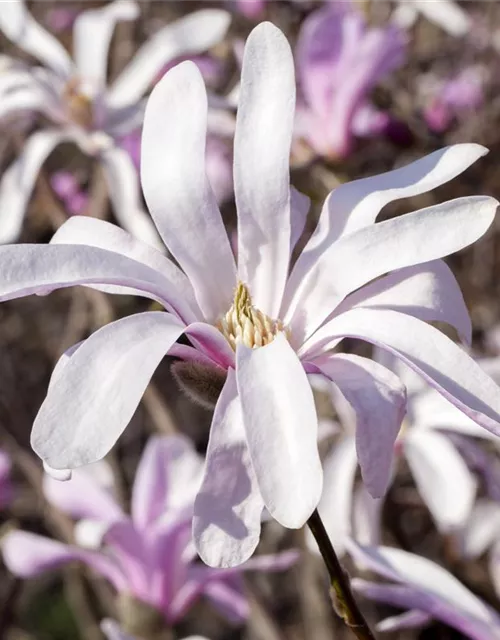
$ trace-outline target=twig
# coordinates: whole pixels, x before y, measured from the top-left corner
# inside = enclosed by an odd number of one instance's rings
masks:
[[[330,577],[330,594],[333,606],[336,612],[359,640],[375,640],[375,637],[369,627],[354,598],[348,578],[338,559],[319,514],[316,509],[309,519],[307,523],[317,543]]]

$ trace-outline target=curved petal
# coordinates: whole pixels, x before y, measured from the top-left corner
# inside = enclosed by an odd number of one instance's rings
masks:
[[[345,551],[345,541],[352,533],[352,511],[355,476],[358,464],[354,437],[346,437],[334,446],[323,462],[323,492],[318,506],[318,510],[330,539],[338,555],[343,555]],[[319,552],[316,543],[308,528],[306,535],[309,548]]]
[[[203,78],[193,62],[185,62],[170,70],[153,90],[147,105],[142,138],[141,177],[146,201],[164,242],[192,282],[200,308],[209,320],[214,320],[230,307],[236,282],[234,258],[218,207],[205,173],[205,149],[207,101]]]
[[[500,529],[500,504],[486,499],[479,499],[475,505],[466,524],[463,534],[463,550],[464,554],[467,559],[478,558],[490,547],[496,543],[499,537]]]
[[[37,293],[43,295],[60,288],[78,285],[113,285],[113,292],[118,294],[120,286],[159,302],[167,309],[171,309],[181,317],[189,317],[192,312],[169,281],[156,271],[136,261],[114,252],[86,245],[52,245],[20,244],[14,245],[0,246],[0,259],[2,266],[0,277],[0,300],[9,300]]]
[[[354,538],[362,544],[371,545],[379,545],[382,534],[382,519],[383,499],[373,498],[367,491],[364,485],[360,484],[356,489],[354,497],[353,514],[353,522]]]
[[[171,315],[163,312],[146,312],[121,319],[98,330],[75,351],[64,368],[63,374],[48,392],[35,421],[31,437],[32,447],[41,458],[54,468],[75,468],[101,459],[110,450],[129,422],[158,364],[183,332],[183,325]]]
[[[272,516],[285,527],[296,528],[302,527],[320,502],[322,487],[322,472],[317,443],[317,418],[312,391],[301,363],[284,335],[280,333],[268,346],[251,349],[239,344],[236,353],[236,377],[243,414],[243,419],[250,455],[264,503]]]
[[[159,237],[152,219],[143,209],[140,196],[138,175],[131,158],[125,150],[115,147],[111,147],[103,152],[100,156],[108,184],[110,198],[113,204],[114,214],[120,225],[138,239],[163,252],[164,246]]]
[[[342,238],[324,253],[293,293],[293,286],[287,293],[289,302],[284,320],[297,340],[308,336],[319,327],[345,296],[372,280],[393,270],[427,262],[446,256],[471,244],[485,233],[493,221],[498,204],[492,197],[471,197],[458,199],[417,211],[361,229]],[[293,273],[289,284],[294,280]]]
[[[109,90],[108,97],[109,104],[115,107],[119,107],[135,103],[151,85],[166,65],[174,59],[199,53],[211,48],[222,40],[229,26],[231,16],[229,12],[219,9],[206,9],[193,12],[166,26],[157,33],[135,54],[134,58],[121,74]]]
[[[386,618],[377,624],[377,630],[381,632],[397,631],[403,629],[411,629],[420,628],[425,626],[432,622],[432,615],[414,608],[404,613]]]
[[[226,382],[216,406],[212,422],[202,485],[194,503],[193,536],[198,552],[205,563],[213,567],[233,567],[245,562],[253,553],[259,541],[261,525],[261,518],[264,505],[253,470],[245,437],[241,404],[238,395],[234,369],[229,369]]]
[[[47,104],[51,96],[37,86],[27,86],[27,87],[14,91],[5,96],[2,96],[0,104],[0,121],[2,126],[6,126],[10,119],[19,118],[22,112],[28,112],[35,111],[45,113],[49,112],[49,105]]]
[[[356,412],[356,449],[364,484],[371,495],[376,498],[383,496],[387,490],[391,475],[394,444],[400,429],[406,407],[406,389],[397,376],[383,366],[371,360],[352,354],[337,354],[315,360],[314,363],[337,387]]]
[[[142,264],[158,272],[169,281],[172,288],[178,291],[183,300],[181,304],[176,305],[178,309],[183,308],[182,319],[186,322],[191,322],[201,318],[201,313],[198,308],[191,285],[188,279],[172,261],[150,246],[137,239],[119,227],[102,220],[81,216],[75,216],[70,218],[59,228],[51,239],[50,244],[85,245],[102,249],[119,254]],[[119,293],[132,294],[135,292],[129,288],[112,285],[104,285],[97,288],[110,293]]]
[[[435,24],[451,35],[457,37],[462,37],[469,33],[472,26],[470,17],[467,12],[462,9],[457,2],[450,0],[441,0],[437,2],[430,3],[425,0],[412,0],[412,4],[431,22]]]
[[[289,156],[292,137],[295,102],[295,84],[292,52],[287,40],[281,31],[270,23],[262,23],[251,32],[245,47],[241,78],[241,85],[234,143],[234,183],[238,220],[238,278],[249,287],[255,306],[271,317],[277,318],[288,272],[291,237]]]
[[[404,452],[418,490],[424,502],[427,506],[439,530],[443,532],[450,532],[465,525],[470,515],[476,495],[476,483],[471,473],[453,445],[446,437],[434,431],[423,431],[414,428],[404,436]]]
[[[208,582],[203,588],[203,592],[217,610],[226,618],[234,624],[240,624],[249,618],[250,614],[250,604],[248,599],[244,593],[242,588],[239,589],[221,579]]]
[[[15,242],[19,237],[31,194],[41,167],[47,158],[56,146],[68,138],[68,134],[55,130],[38,131],[31,136],[25,144],[22,152],[2,175],[0,182],[0,243],[6,243]],[[3,6],[10,6],[10,1]]]
[[[434,152],[410,164],[382,174],[345,183],[332,191],[325,201],[318,225],[294,268],[297,272],[298,281],[309,271],[321,254],[343,235],[347,235],[374,223],[382,208],[389,203],[395,200],[415,196],[432,190],[456,177],[489,151],[479,144],[457,144]]]
[[[79,75],[86,80],[90,81],[98,88],[106,86],[107,61],[110,42],[116,23],[123,20],[133,20],[139,16],[139,6],[131,0],[117,0],[101,8],[85,11],[79,14],[75,20],[73,30],[73,41],[75,65]]]
[[[170,510],[182,510],[192,506],[196,493],[201,483],[202,461],[189,439],[178,435],[165,437],[151,437],[141,457],[136,473],[132,492],[131,507],[131,512],[134,523],[139,529],[146,529],[151,526],[166,512]]]
[[[310,343],[310,349],[316,351],[326,350],[330,340],[336,340],[340,337],[352,337],[368,341],[393,353],[415,371],[448,400],[481,426],[496,435],[500,435],[500,397],[499,388],[470,356],[437,329],[419,320],[394,311],[382,310],[356,309],[343,314],[326,324],[315,336],[314,343]]]
[[[444,322],[454,327],[466,344],[470,344],[472,337],[472,323],[459,286],[453,274],[444,261],[438,260],[427,263],[404,268],[376,280],[350,295],[336,308],[335,315],[356,307],[379,309],[391,309],[411,315],[427,322]]]
[[[60,42],[35,21],[27,9],[24,0],[13,0],[2,3],[2,10],[0,14],[0,28],[8,39],[25,51],[39,59],[60,75],[64,77],[69,76],[72,71],[73,64],[68,54]]]

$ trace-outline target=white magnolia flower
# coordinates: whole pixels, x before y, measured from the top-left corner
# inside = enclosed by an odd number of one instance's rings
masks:
[[[0,5],[0,30],[20,48],[37,58],[44,66],[33,67],[17,61],[2,64],[0,75],[0,121],[10,122],[27,113],[40,113],[52,123],[31,136],[27,141],[22,152],[4,174],[0,183],[0,243],[15,242],[19,236],[26,208],[40,168],[53,149],[62,142],[75,142],[83,152],[96,158],[102,163],[115,213],[122,226],[144,241],[157,246],[162,246],[150,218],[143,210],[136,171],[127,153],[115,144],[115,140],[141,125],[145,106],[143,96],[165,64],[180,56],[192,55],[210,48],[224,37],[230,20],[229,13],[222,10],[208,9],[195,12],[164,27],[142,47],[117,79],[108,87],[106,77],[109,46],[115,25],[120,21],[136,19],[139,12],[138,4],[132,0],[117,0],[99,9],[86,11],[79,15],[74,24],[72,59],[58,40],[33,19],[22,0],[8,0]]]

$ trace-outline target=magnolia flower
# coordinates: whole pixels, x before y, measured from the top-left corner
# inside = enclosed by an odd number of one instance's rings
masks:
[[[397,549],[385,547],[363,547],[351,541],[348,546],[349,552],[360,568],[369,570],[388,580],[388,583],[376,583],[357,578],[353,579],[351,583],[355,590],[372,600],[404,609],[404,613],[385,619],[377,625],[379,631],[389,631],[416,628],[428,625],[433,620],[439,620],[473,640],[492,640],[500,638],[500,616],[465,587],[452,575],[435,563],[422,557]]]
[[[406,416],[395,443],[396,461],[404,455],[417,489],[440,533],[454,533],[464,527],[471,515],[476,496],[477,480],[468,467],[472,437],[497,441],[496,436],[482,428],[408,368],[385,354],[379,353],[379,361],[395,371],[407,390]],[[380,513],[383,501],[372,499],[356,481],[357,462],[356,447],[358,417],[338,391],[330,387],[335,408],[341,419],[343,431],[324,460],[325,479],[323,493],[319,506],[319,512],[338,553],[344,552],[346,539],[351,536],[363,544],[378,544],[380,537]],[[500,359],[494,358],[477,361],[481,368],[495,379],[500,377]],[[455,446],[453,436],[463,436],[460,447]],[[463,329],[469,334],[471,325],[464,324]],[[395,479],[397,471],[393,469],[391,482]],[[309,538],[312,548],[316,549],[315,543]]]
[[[393,14],[392,19],[394,23],[404,28],[409,28],[413,26],[420,14],[428,20],[449,34],[455,37],[461,37],[468,34],[472,25],[469,15],[460,7],[459,3],[452,0],[433,0],[430,2],[427,0],[398,0],[398,6]]]
[[[297,135],[305,139],[314,151],[323,156],[334,158],[345,156],[351,151],[354,137],[376,135],[388,126],[389,116],[377,110],[368,102],[369,94],[379,81],[403,63],[405,52],[405,37],[397,27],[390,25],[383,28],[368,27],[363,13],[341,3],[325,6],[309,15],[302,25],[296,48],[296,60],[299,83],[303,98],[297,112]]]
[[[319,503],[323,482],[317,442],[317,417],[307,373],[317,373],[334,382],[357,412],[356,447],[364,481],[372,496],[382,496],[389,482],[393,447],[405,411],[405,388],[393,372],[366,358],[332,351],[346,337],[360,338],[394,353],[483,428],[499,433],[500,399],[498,387],[460,347],[427,322],[446,321],[469,338],[471,324],[456,280],[440,258],[465,247],[484,234],[494,219],[497,201],[481,196],[461,198],[376,224],[381,207],[393,200],[425,192],[453,178],[487,151],[474,143],[450,147],[387,174],[342,185],[328,196],[314,233],[290,271],[290,254],[305,225],[308,198],[290,189],[289,158],[293,128],[295,86],[292,53],[282,32],[265,22],[252,31],[245,48],[234,148],[234,182],[238,221],[238,265],[205,172],[207,101],[203,80],[195,64],[186,61],[169,72],[152,91],[145,114],[141,166],[143,190],[157,229],[180,267],[115,226],[92,218],[72,217],[58,231],[49,245],[0,246],[0,299],[4,300],[79,284],[118,294],[137,293],[164,305],[166,312],[148,311],[116,320],[66,352],[57,364],[32,432],[32,447],[48,466],[61,472],[102,459],[127,426],[159,362],[167,353],[180,358],[184,378],[215,403],[202,485],[194,504],[193,536],[202,559],[213,566],[235,566],[251,556],[259,540],[263,508],[286,528],[301,528]],[[176,344],[182,334],[190,342]]]
[[[46,475],[44,479],[44,493],[49,503],[76,519],[75,540],[79,546],[72,546],[24,531],[10,531],[2,540],[4,562],[13,573],[22,578],[33,577],[49,569],[77,560],[84,562],[109,581],[130,607],[135,599],[160,612],[170,625],[183,618],[198,596],[204,594],[232,621],[242,621],[249,615],[249,605],[243,591],[240,570],[228,571],[209,568],[197,561],[191,535],[191,522],[194,499],[202,478],[203,462],[188,440],[181,437],[156,437],[149,441],[139,464],[132,490],[131,515],[125,514],[109,490],[109,475],[100,467],[100,479],[93,468],[79,469],[68,482],[61,482]],[[286,569],[297,560],[298,552],[288,551],[277,555],[255,557],[240,568],[273,571]]]
[[[103,632],[108,640],[137,640],[132,636],[122,631],[118,623],[111,619],[106,619],[101,622],[101,628]],[[189,636],[183,640],[208,640],[200,636]]]
[[[0,119],[15,118],[26,112],[39,112],[52,123],[29,137],[20,155],[7,170],[0,181],[0,242],[13,242],[19,237],[26,208],[40,168],[53,149],[63,142],[75,142],[83,152],[94,157],[102,164],[115,214],[120,224],[141,239],[156,246],[161,246],[154,226],[142,207],[136,172],[127,154],[115,142],[142,123],[144,108],[142,97],[166,62],[179,56],[199,53],[219,42],[226,32],[229,22],[229,14],[221,10],[211,9],[195,12],[163,28],[137,52],[134,58],[110,87],[106,85],[108,49],[115,24],[120,21],[136,19],[139,9],[133,0],[117,0],[99,9],[81,12],[75,20],[73,33],[74,62],[59,42],[31,17],[22,0],[3,2],[0,14],[0,28],[11,41],[43,63],[45,67],[33,67],[19,63],[13,69],[5,71],[0,82]]]

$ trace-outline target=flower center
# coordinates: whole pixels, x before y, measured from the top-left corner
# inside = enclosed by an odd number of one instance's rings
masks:
[[[63,94],[63,98],[66,105],[66,109],[68,116],[73,122],[82,127],[87,129],[91,128],[93,121],[93,101],[82,89],[82,84],[78,78],[73,78],[65,86]]]
[[[237,344],[243,344],[251,349],[267,345],[272,342],[277,334],[281,332],[287,333],[286,328],[280,320],[274,320],[253,306],[250,293],[246,285],[240,282],[236,288],[233,304],[227,313],[216,323],[217,327],[226,338],[235,351]]]

